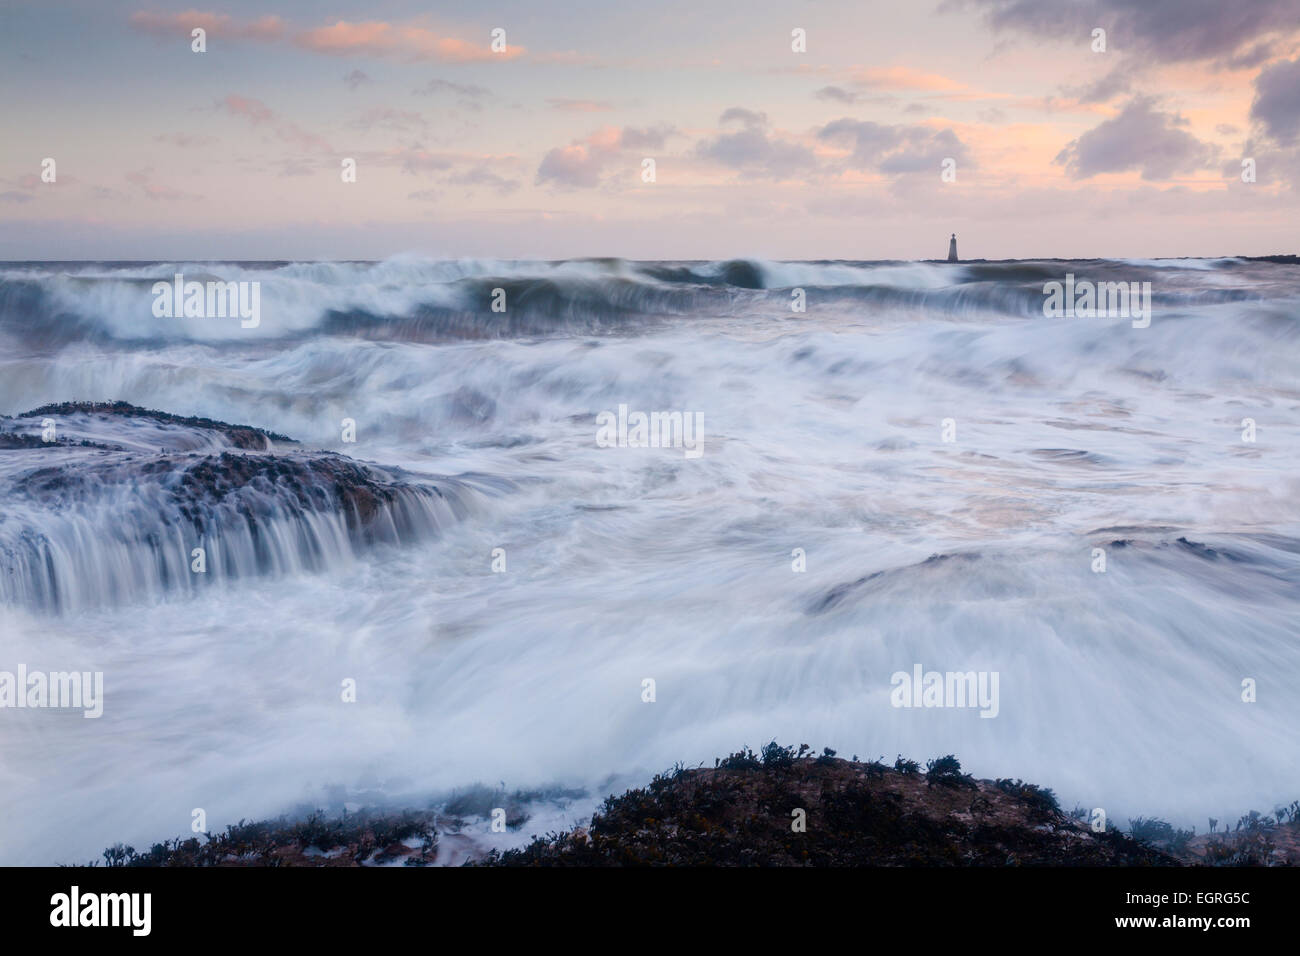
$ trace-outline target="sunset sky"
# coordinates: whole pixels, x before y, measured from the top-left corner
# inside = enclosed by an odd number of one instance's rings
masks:
[[[857,0],[615,3],[608,0],[488,0],[476,3],[227,2],[211,7],[90,0],[5,0],[0,27],[0,259],[376,258],[408,252],[439,256],[701,258],[931,258],[946,254],[948,233],[957,232],[963,257],[1201,256],[1300,252],[1300,0],[922,0],[906,3]],[[206,29],[207,52],[191,52],[193,28]],[[1254,159],[1257,182],[1242,183],[1242,159]],[[340,179],[343,159],[356,160],[356,183]],[[56,182],[40,181],[46,157],[56,160]],[[806,53],[791,50],[794,29],[806,30]],[[1106,52],[1094,52],[1093,29],[1106,30]],[[505,53],[490,48],[495,28],[505,30]],[[955,160],[956,182],[941,179],[943,160]],[[655,161],[656,181],[642,182],[644,159]]]

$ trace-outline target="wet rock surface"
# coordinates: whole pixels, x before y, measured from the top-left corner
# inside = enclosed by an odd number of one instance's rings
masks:
[[[251,450],[264,450],[270,447],[270,442],[293,443],[292,439],[266,430],[249,426],[235,425],[200,417],[180,416],[165,412],[141,408],[122,401],[104,403],[90,402],[65,402],[45,405],[14,417],[17,419],[56,419],[83,415],[151,422],[219,433],[234,447]]]
[[[715,768],[680,769],[655,777],[647,787],[608,799],[589,827],[541,838],[524,849],[491,855],[483,862],[500,866],[1045,866],[1177,866],[1180,859],[1113,830],[1097,833],[1061,812],[1051,791],[1016,780],[976,780],[962,773],[955,758],[941,758],[928,772],[900,758],[898,769],[879,762],[848,761],[825,752],[821,757],[772,744],[758,755],[746,750],[719,761]]]
[[[1251,812],[1232,827],[1199,837],[1155,819],[1133,819],[1127,834],[1110,825],[1095,833],[1080,810],[1064,813],[1051,790],[1016,779],[978,780],[964,773],[953,755],[929,761],[925,767],[901,757],[895,762],[849,760],[771,743],[757,754],[745,748],[707,768],[674,768],[644,786],[607,799],[588,825],[539,837],[521,849],[500,852],[486,848],[483,836],[466,832],[466,822],[486,815],[492,805],[505,805],[511,831],[529,822],[528,800],[556,794],[518,794],[512,799],[484,787],[434,809],[371,811],[329,819],[318,811],[296,822],[289,818],[235,825],[218,835],[162,843],[143,853],[119,844],[103,852],[110,866],[309,866],[440,865],[604,867],[675,866],[932,867],[1077,866],[1136,867],[1300,865],[1300,802],[1267,816]]]
[[[51,404],[0,422],[0,601],[47,611],[122,604],[187,591],[217,580],[323,569],[378,544],[405,545],[436,536],[442,527],[467,516],[481,493],[500,494],[509,484],[483,476],[437,477],[361,462],[333,452],[309,450],[281,435],[262,429],[142,409],[119,402]]]

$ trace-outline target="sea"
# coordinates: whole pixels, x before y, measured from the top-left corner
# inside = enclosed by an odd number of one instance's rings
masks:
[[[438,807],[478,787],[524,801],[529,819],[500,834],[484,818],[464,825],[472,847],[507,847],[586,821],[603,799],[675,766],[695,766],[773,741],[867,759],[956,757],[977,778],[1023,778],[1121,827],[1141,815],[1191,829],[1300,799],[1300,264],[1284,258],[901,261],[436,260],[408,254],[376,262],[0,262],[0,864],[85,863],[119,841],[136,847],[310,808]],[[102,713],[45,705],[2,679],[23,672],[102,674]],[[186,305],[188,283],[233,283],[257,314]],[[1065,288],[1100,292],[1056,309]],[[996,702],[952,692],[996,688]]]

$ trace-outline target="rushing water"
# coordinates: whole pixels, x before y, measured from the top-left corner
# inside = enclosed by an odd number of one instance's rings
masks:
[[[421,801],[468,784],[587,787],[594,798],[680,761],[694,763],[775,738],[870,757],[957,755],[978,776],[1018,776],[1055,789],[1063,802],[1198,825],[1300,798],[1300,266],[1247,260],[1031,261],[988,263],[438,261],[404,258],[377,263],[11,264],[0,266],[0,415],[0,562],[0,670],[103,671],[103,717],[68,710],[0,709],[0,863],[81,862],[119,839],[138,846],[189,833],[192,809],[204,808],[210,829],[312,803]],[[155,317],[152,285],[173,278],[260,282],[261,320]],[[1044,286],[1069,274],[1094,281],[1151,282],[1152,319],[1044,317]],[[998,672],[999,710],[891,707],[891,674],[924,670]],[[702,424],[702,449],[602,447],[596,419],[619,409],[683,413]],[[167,417],[40,410],[60,402],[115,402],[267,430],[253,440]],[[591,811],[581,800],[539,809],[513,843]],[[189,567],[197,546],[212,553],[201,579]],[[39,442],[45,421],[56,422],[58,443]],[[805,290],[807,312],[791,311],[794,288]],[[1257,701],[1242,701],[1242,680],[1256,680]],[[340,700],[346,679],[356,681],[356,703]]]

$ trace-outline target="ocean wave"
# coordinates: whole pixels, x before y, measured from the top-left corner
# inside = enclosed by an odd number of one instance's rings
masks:
[[[422,341],[601,333],[639,328],[656,321],[754,315],[789,316],[792,289],[804,289],[809,308],[832,307],[850,313],[889,309],[921,310],[942,316],[990,314],[1029,317],[1042,313],[1044,282],[1063,281],[1068,273],[1097,282],[1152,282],[1152,302],[1166,309],[1298,295],[1300,283],[1292,265],[1244,260],[1024,260],[970,263],[733,260],[664,262],[599,259],[543,261],[495,260],[431,260],[405,256],[377,262],[9,264],[0,268],[0,333],[29,348],[55,347],[75,341],[184,341],[234,343],[319,334]],[[153,284],[171,283],[178,274],[186,281],[259,282],[262,317],[256,328],[245,328],[236,319],[155,317]]]

